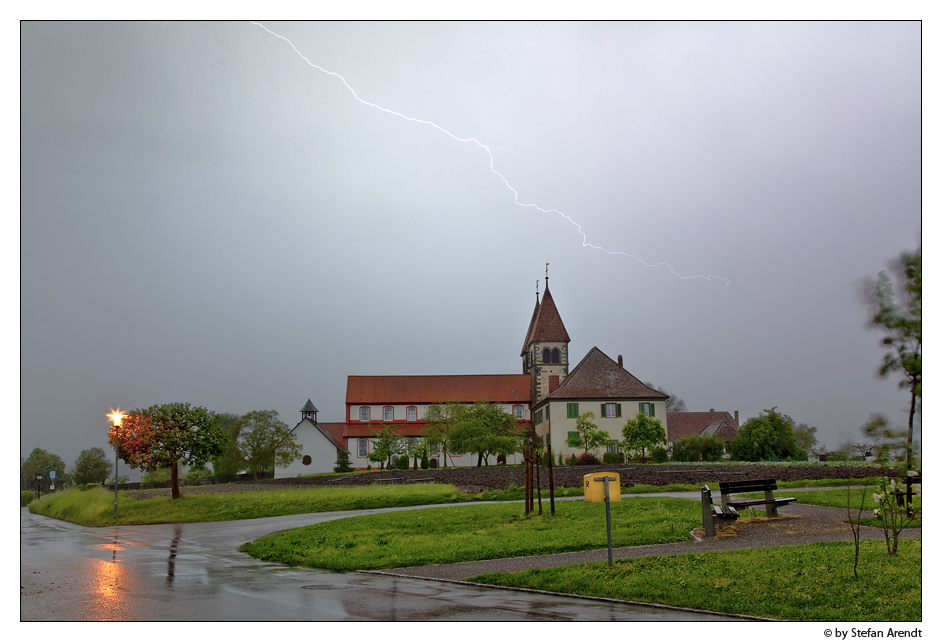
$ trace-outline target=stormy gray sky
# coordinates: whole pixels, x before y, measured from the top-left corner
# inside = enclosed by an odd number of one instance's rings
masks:
[[[683,398],[690,410],[739,410],[742,421],[772,407],[817,428],[820,442],[860,441],[859,428],[874,411],[906,423],[907,394],[875,374],[883,352],[879,332],[867,330],[859,283],[921,243],[921,30],[917,22],[267,23],[231,22],[25,23],[21,27],[21,457],[38,446],[60,455],[70,468],[81,449],[107,446],[107,412],[181,400],[231,414],[273,408],[291,426],[310,397],[325,421],[343,421],[346,375],[515,373],[521,370],[519,354],[547,261],[552,292],[571,337],[572,366],[595,345],[638,377]]]

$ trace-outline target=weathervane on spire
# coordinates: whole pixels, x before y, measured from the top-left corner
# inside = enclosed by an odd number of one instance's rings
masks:
[[[539,303],[539,282],[537,278],[536,283],[536,295],[537,303]]]
[[[548,262],[544,265],[546,265],[546,276],[547,288],[548,286],[548,270],[549,264]]]

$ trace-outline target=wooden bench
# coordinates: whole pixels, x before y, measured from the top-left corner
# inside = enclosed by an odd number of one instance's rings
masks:
[[[726,508],[745,508],[754,506],[765,505],[767,517],[778,517],[777,507],[796,501],[796,498],[775,498],[772,491],[777,489],[776,479],[761,479],[763,480],[720,481],[721,500],[722,506]],[[765,499],[741,499],[731,500],[729,496],[733,494],[764,491]]]
[[[739,516],[738,512],[733,508],[713,504],[711,491],[706,484],[701,490],[701,498],[704,529],[704,534],[707,538],[715,536],[715,524],[724,522],[735,521]]]
[[[897,504],[901,507],[905,505],[908,517],[913,517],[915,513],[912,508],[913,488],[914,483],[921,485],[921,472],[911,475],[907,475],[905,483],[906,488],[904,492],[898,480],[897,485],[896,496]]]

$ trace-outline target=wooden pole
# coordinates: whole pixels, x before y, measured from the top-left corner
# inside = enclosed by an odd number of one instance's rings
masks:
[[[550,496],[550,505],[551,515],[555,515],[555,494],[553,476],[553,456],[550,433],[547,433],[546,438],[548,464],[548,480]]]

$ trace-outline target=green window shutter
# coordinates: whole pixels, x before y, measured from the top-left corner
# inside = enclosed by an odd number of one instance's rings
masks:
[[[644,402],[640,402],[639,405],[639,412],[642,414],[647,415],[646,408],[645,409],[646,404]]]
[[[601,406],[600,415],[602,417],[606,417],[606,404],[602,402]]]
[[[618,417],[622,417],[621,404],[616,404],[615,406],[616,412],[615,416]]]
[[[546,419],[549,420],[550,420],[550,407],[551,406],[547,405],[546,410]]]
[[[650,408],[650,417],[652,417],[652,419],[655,415],[655,405],[653,402],[649,404]]]
[[[567,403],[567,418],[576,418],[579,416],[578,403]]]

